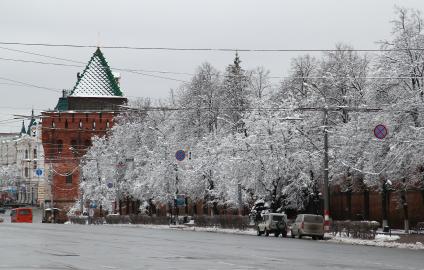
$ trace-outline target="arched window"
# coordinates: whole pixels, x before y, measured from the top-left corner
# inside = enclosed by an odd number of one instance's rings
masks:
[[[65,120],[65,127],[67,130],[68,126],[68,122],[69,121]]]
[[[106,122],[106,129],[109,129],[110,128],[110,124],[108,119]]]
[[[66,175],[66,178],[65,183],[68,184],[72,184],[72,174],[70,173]]]
[[[79,125],[79,129],[82,129],[83,127],[83,123],[81,119],[80,118]]]
[[[62,153],[63,149],[63,144],[62,140],[58,140],[57,143],[57,151],[59,154]]]
[[[26,148],[25,153],[25,159],[29,159],[29,152]]]
[[[52,128],[56,128],[55,122],[53,120],[51,126]]]
[[[95,130],[96,128],[96,123],[93,119],[92,125],[92,129]]]
[[[25,177],[27,177],[28,179],[29,175],[29,168],[27,167],[25,167]]]

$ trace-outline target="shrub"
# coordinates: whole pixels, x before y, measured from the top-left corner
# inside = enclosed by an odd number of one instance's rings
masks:
[[[380,226],[379,222],[375,221],[354,221],[347,220],[343,221],[333,221],[331,229],[333,235],[338,235],[336,234],[342,235],[342,233],[350,237],[364,239],[374,239],[378,228]]]

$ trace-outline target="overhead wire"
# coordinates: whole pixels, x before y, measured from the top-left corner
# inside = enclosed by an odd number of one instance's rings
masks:
[[[124,45],[118,46],[102,46],[83,44],[68,44],[48,43],[22,42],[10,42],[0,41],[0,44],[7,45],[33,46],[48,47],[58,47],[81,48],[93,48],[116,49],[139,50],[154,51],[152,50],[169,51],[193,51],[195,52],[200,51],[229,52],[327,52],[342,51],[349,52],[353,51],[358,52],[378,52],[401,51],[424,51],[424,48],[404,48],[406,49],[399,48],[383,49],[385,48],[373,49],[353,49],[355,48],[337,49],[283,49],[279,48],[275,49],[262,49],[240,48],[216,48],[174,47],[145,47]]]
[[[298,76],[269,76],[266,78],[275,79],[373,79],[377,80],[381,79],[385,80],[396,79],[404,80],[402,79],[415,79],[419,76],[403,76],[393,77],[385,76],[361,76],[357,77],[347,76],[304,76],[306,77]],[[153,77],[163,79],[177,81],[181,82],[188,83],[189,81],[151,74],[146,74],[150,72],[155,73],[181,75],[195,76],[195,73],[175,72],[169,71],[149,70],[139,69],[125,68],[115,67],[111,66],[110,68],[114,70],[122,71],[140,75]],[[86,65],[79,65],[50,62],[30,60],[12,58],[8,58],[0,57],[0,60],[16,62],[59,66],[84,68]],[[61,58],[42,55],[43,57],[47,57],[55,59],[59,59],[65,61],[69,61],[77,63],[86,64],[80,61],[74,61],[70,59]],[[217,74],[213,76],[222,77],[236,77],[245,76],[247,75],[233,76],[225,74]]]

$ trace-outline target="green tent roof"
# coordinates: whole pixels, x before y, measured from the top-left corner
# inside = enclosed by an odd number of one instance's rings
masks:
[[[76,84],[72,90],[69,96],[90,97],[114,97],[112,96],[122,97],[123,95],[117,82],[115,78],[110,69],[110,68],[101,51],[100,48],[97,48],[82,74],[78,76],[78,80]]]
[[[63,97],[59,98],[58,102],[55,108],[55,110],[60,111],[64,111],[68,110],[68,102],[67,97]]]

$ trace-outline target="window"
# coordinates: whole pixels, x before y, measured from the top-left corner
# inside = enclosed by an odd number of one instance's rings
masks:
[[[25,177],[29,177],[29,170],[26,166],[25,169]]]
[[[92,129],[95,130],[96,128],[96,123],[94,120],[92,123]]]
[[[63,149],[63,144],[62,140],[58,140],[57,143],[57,151],[58,153],[62,153]]]
[[[66,175],[65,183],[68,184],[72,184],[72,174],[68,174],[70,175]]]
[[[29,151],[27,150],[25,150],[25,159],[29,159]]]
[[[87,113],[85,114],[86,120],[86,122],[88,122],[89,114]]]
[[[37,149],[33,149],[33,158],[36,159],[37,159]]]
[[[81,119],[80,118],[79,125],[79,129],[82,129],[83,127],[83,123]]]
[[[304,221],[308,223],[322,223],[323,221],[323,217],[321,216],[315,215],[317,216],[313,215],[305,215],[304,217]]]
[[[65,120],[65,127],[67,130],[68,126],[68,122],[69,121]]]
[[[108,120],[107,119],[106,125],[106,129],[109,129],[110,125]]]
[[[52,123],[51,127],[54,128],[56,127],[55,122],[53,120]]]
[[[33,168],[34,170],[37,169],[37,161],[34,161],[33,164]]]
[[[284,216],[273,216],[272,220],[275,221],[284,221]]]
[[[31,215],[31,210],[27,209],[19,209],[19,215]]]
[[[71,116],[72,116],[72,122],[75,122],[75,114],[73,112]]]

